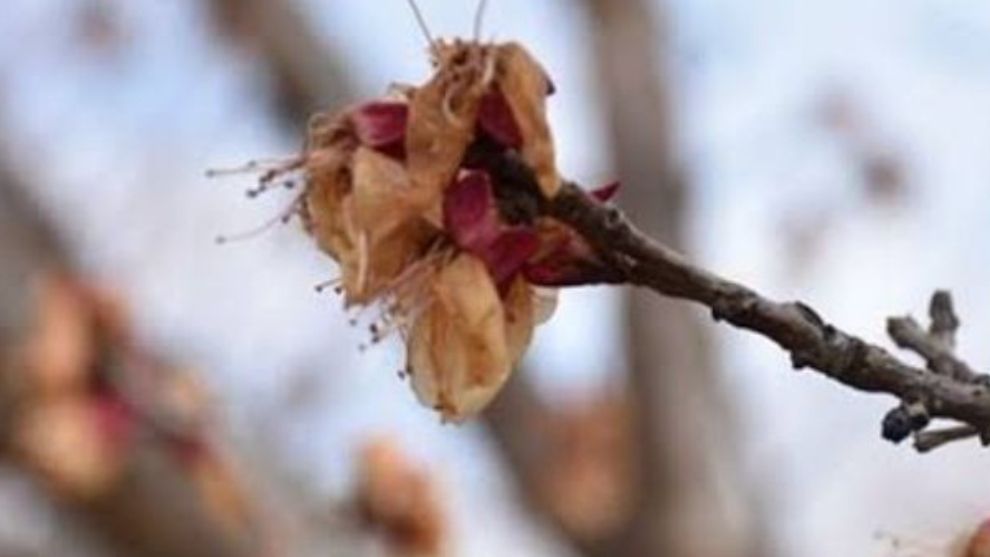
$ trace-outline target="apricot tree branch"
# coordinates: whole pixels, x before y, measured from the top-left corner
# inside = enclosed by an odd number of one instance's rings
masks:
[[[932,322],[927,332],[910,316],[888,319],[888,333],[899,347],[915,352],[925,360],[930,371],[939,374],[954,377],[964,381],[975,381],[980,376],[965,362],[957,358],[954,353],[955,335],[960,323],[954,311],[951,297],[948,292],[938,291],[932,298],[929,311]]]
[[[806,304],[799,301],[779,302],[768,298],[752,289],[693,264],[681,254],[640,232],[617,207],[596,202],[574,183],[567,183],[551,201],[540,197],[529,169],[515,157],[480,155],[478,155],[501,183],[512,184],[528,204],[537,204],[539,213],[567,223],[584,237],[606,263],[621,273],[627,283],[649,289],[661,295],[694,301],[710,308],[713,318],[762,335],[789,353],[794,369],[811,368],[836,381],[863,392],[890,394],[902,403],[884,419],[883,436],[895,443],[923,430],[933,417],[952,420],[979,433],[984,444],[990,443],[990,382],[987,375],[976,373],[951,353],[957,323],[948,292],[936,292],[932,305],[933,326],[927,334],[915,323],[894,319],[891,334],[899,345],[919,352],[928,362],[927,369],[907,364],[879,346],[867,342],[832,325]],[[942,443],[945,435],[923,436],[922,450]]]
[[[919,432],[915,435],[914,446],[917,451],[924,453],[935,449],[952,442],[964,440],[979,436],[979,431],[970,426],[955,426],[936,430]]]

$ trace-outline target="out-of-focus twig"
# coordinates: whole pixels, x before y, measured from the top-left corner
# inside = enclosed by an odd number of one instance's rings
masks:
[[[253,53],[271,73],[278,95],[278,108],[288,121],[298,125],[307,120],[310,115],[331,105],[340,105],[353,97],[351,84],[340,61],[328,53],[332,51],[304,15],[300,6],[292,0],[207,0],[215,22],[226,35]]]
[[[741,476],[736,453],[732,401],[720,387],[717,359],[709,333],[695,311],[636,290],[627,294],[626,310],[628,381],[633,402],[639,466],[642,471],[638,487],[639,503],[632,522],[613,544],[631,554],[735,556],[751,554],[749,523],[758,512],[748,500],[747,483]],[[691,216],[690,189],[678,155],[676,121],[672,98],[675,85],[668,64],[669,43],[663,4],[634,0],[620,2],[588,0],[582,3],[588,15],[588,36],[592,38],[593,65],[602,96],[618,178],[623,184],[621,197],[631,216],[649,236],[661,238],[678,249],[685,249]],[[734,508],[747,508],[751,516],[733,516]],[[706,535],[718,530],[719,536]]]
[[[360,454],[359,480],[356,487],[355,506],[364,527],[371,531],[380,533],[394,555],[401,557],[441,557],[448,551],[449,537],[448,518],[436,480],[427,470],[414,464],[393,440],[386,438],[378,438],[365,445]]]
[[[550,405],[541,400],[522,372],[512,378],[485,413],[486,423],[519,486],[519,494],[526,505],[531,510],[582,555],[606,555],[617,547],[613,544],[630,521],[638,476],[634,455],[631,424],[626,412],[629,408],[626,400],[612,395],[591,404]]]

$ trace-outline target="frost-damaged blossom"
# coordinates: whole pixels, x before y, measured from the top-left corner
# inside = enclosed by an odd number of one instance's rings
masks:
[[[553,88],[544,70],[522,46],[514,43],[491,45],[456,41],[433,45],[434,76],[421,87],[408,87],[393,98],[357,105],[335,116],[317,115],[311,122],[303,155],[262,178],[267,184],[291,172],[301,172],[306,185],[298,211],[321,249],[338,262],[341,274],[338,286],[348,307],[381,303],[383,317],[371,327],[375,340],[396,329],[407,342],[407,371],[418,398],[448,420],[459,421],[481,410],[494,397],[529,344],[535,326],[552,312],[553,296],[546,288],[612,281],[616,279],[583,238],[562,222],[514,207],[511,187],[494,181],[488,167],[467,162],[475,149],[515,154],[532,169],[542,195],[552,198],[562,182],[555,166],[553,140],[546,116],[546,100]],[[593,194],[604,203],[616,190],[612,185]]]

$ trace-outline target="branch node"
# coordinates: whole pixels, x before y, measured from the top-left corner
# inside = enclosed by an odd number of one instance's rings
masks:
[[[812,356],[805,352],[801,351],[793,351],[791,354],[791,365],[794,370],[801,370],[811,366],[814,360]]]
[[[725,295],[717,298],[711,305],[711,315],[714,321],[719,322],[727,320],[734,312],[735,303],[730,295]]]
[[[971,426],[958,426],[932,431],[919,432],[915,434],[914,447],[919,453],[925,453],[950,443],[967,439],[979,436],[977,430]]]
[[[727,321],[738,319],[747,314],[753,311],[756,305],[756,300],[746,293],[741,291],[724,292],[711,303],[711,313],[712,317],[716,322]]]
[[[827,336],[829,327],[821,316],[812,308],[807,304],[801,301],[797,301],[792,303],[794,306],[802,316],[806,320],[813,324],[818,328],[824,331]]]
[[[825,365],[830,371],[838,377],[851,377],[854,373],[862,370],[865,366],[865,360],[868,348],[867,344],[859,339],[845,334],[831,325],[825,324],[823,333],[827,346]]]
[[[661,295],[689,300],[709,307],[713,318],[767,337],[789,353],[794,369],[810,368],[859,391],[891,394],[902,403],[883,418],[882,436],[897,443],[927,427],[932,417],[948,419],[972,427],[974,432],[986,430],[982,440],[990,445],[990,377],[979,374],[954,354],[955,334],[960,325],[948,291],[936,291],[930,301],[931,327],[923,327],[909,316],[888,320],[888,328],[896,344],[921,356],[928,367],[908,364],[880,347],[831,325],[806,303],[796,301],[784,303],[769,299],[741,284],[723,278],[703,268],[691,264],[685,257],[638,230],[616,206],[597,203],[574,182],[566,182],[554,198],[543,198],[533,172],[516,156],[481,149],[479,161],[501,182],[515,185],[515,194],[537,196],[539,212],[575,229],[600,255],[604,264],[615,267],[618,276],[633,285],[646,287]]]
[[[883,438],[896,444],[901,442],[914,433],[923,430],[930,422],[930,415],[925,405],[919,401],[900,405],[892,410],[884,417],[882,425],[882,434]]]
[[[616,206],[606,206],[605,211],[605,224],[609,229],[614,230],[620,228],[624,221],[624,215]]]

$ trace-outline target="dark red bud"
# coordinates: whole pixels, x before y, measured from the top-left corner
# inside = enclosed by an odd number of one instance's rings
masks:
[[[541,243],[534,229],[519,227],[504,231],[497,239],[478,254],[485,263],[501,293],[506,293],[513,279],[523,268],[528,260],[535,255]]]
[[[404,154],[404,140],[408,119],[409,109],[407,103],[386,101],[376,101],[361,105],[351,112],[350,118],[359,141],[363,145],[374,148],[393,156]]]
[[[540,247],[540,240],[536,231],[528,227],[510,227],[503,222],[499,215],[491,181],[487,173],[480,171],[464,172],[461,178],[446,191],[444,201],[444,226],[456,245],[481,259],[486,265],[492,278],[503,294],[511,283],[511,279],[517,275],[529,259],[535,255]]]
[[[621,282],[621,275],[613,269],[602,262],[593,249],[578,233],[568,226],[553,220],[545,220],[538,229],[541,242],[540,252],[530,259],[523,271],[523,276],[534,285],[559,287]]]
[[[620,182],[616,181],[591,191],[590,194],[596,201],[603,203],[610,201],[617,193],[621,186]]]
[[[470,250],[482,249],[495,240],[499,232],[499,225],[496,204],[489,175],[482,171],[471,171],[463,174],[457,182],[449,187],[445,193],[443,205],[444,226],[458,247]]]

